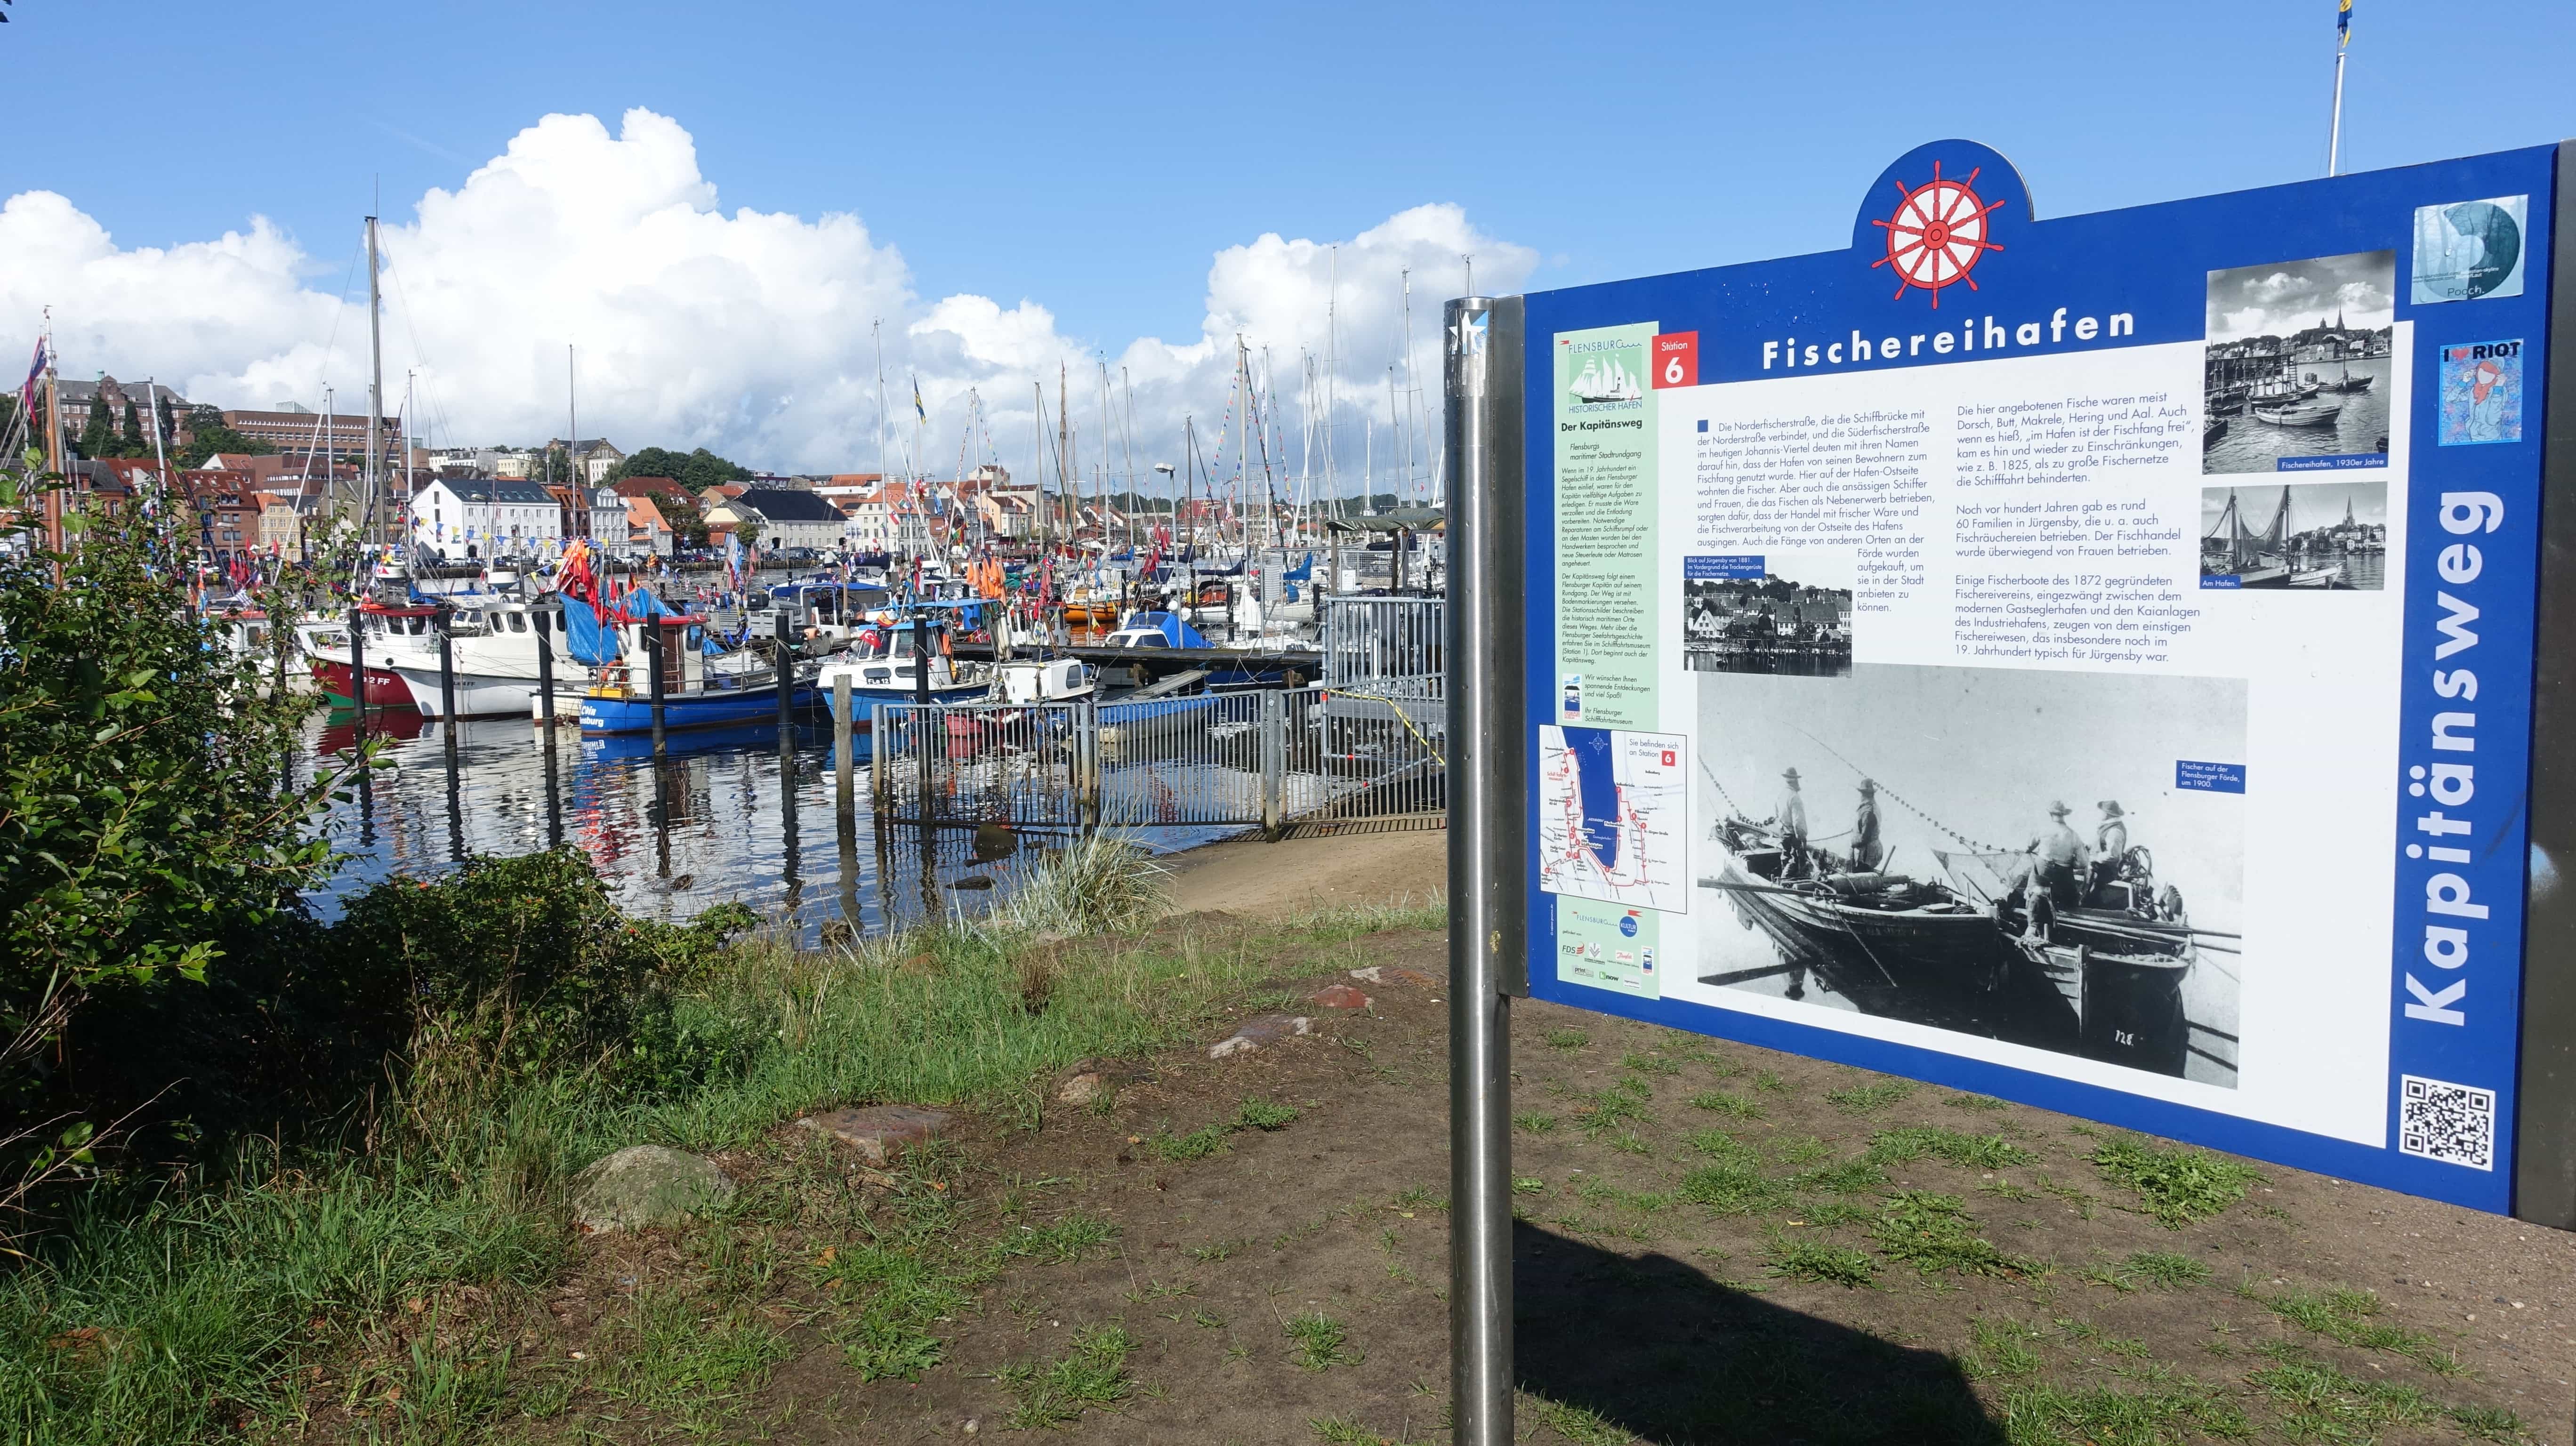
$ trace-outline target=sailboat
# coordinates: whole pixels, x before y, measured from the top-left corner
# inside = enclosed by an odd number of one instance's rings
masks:
[[[1638,400],[1643,390],[1615,357],[1604,367],[1602,359],[1596,356],[1587,360],[1584,368],[1569,384],[1569,389],[1580,403],[1600,403]]]
[[[2302,384],[2287,374],[2259,388],[2248,402],[2249,411],[2256,421],[2277,426],[2303,426],[2328,425],[2336,420],[2345,404],[2340,397],[2323,397],[2314,383]]]

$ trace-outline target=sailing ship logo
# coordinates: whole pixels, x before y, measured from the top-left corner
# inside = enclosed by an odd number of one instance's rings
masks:
[[[1627,369],[1622,359],[1615,355],[1606,359],[1598,355],[1587,358],[1582,370],[1566,384],[1576,402],[1584,404],[1636,401],[1644,395],[1636,377]]]
[[[1964,281],[1973,290],[1978,289],[1971,274],[1985,252],[2004,249],[1989,239],[1988,216],[2005,203],[1983,201],[1973,188],[1982,168],[1972,168],[1965,181],[1943,177],[1941,161],[1934,160],[1932,179],[1919,188],[1908,189],[1902,180],[1890,178],[1903,198],[1889,217],[1871,221],[1885,233],[1886,254],[1871,263],[1872,269],[1888,266],[1901,281],[1893,299],[1901,299],[1910,288],[1926,289],[1937,310],[1941,288]]]

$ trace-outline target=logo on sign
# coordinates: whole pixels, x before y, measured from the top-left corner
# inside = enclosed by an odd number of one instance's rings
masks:
[[[1985,252],[2004,249],[1988,239],[1988,216],[2004,203],[1985,203],[1972,188],[1982,168],[1972,169],[1965,181],[1943,178],[1938,160],[1934,162],[1932,180],[1910,191],[1901,180],[1894,181],[1903,199],[1889,217],[1871,222],[1885,232],[1887,254],[1872,263],[1872,270],[1886,265],[1901,279],[1894,299],[1901,299],[1909,288],[1929,291],[1934,309],[1938,309],[1941,288],[1963,281],[1976,290],[1971,273]]]
[[[1638,931],[1638,922],[1636,916],[1632,913],[1620,920],[1619,929],[1624,937],[1634,937]]]

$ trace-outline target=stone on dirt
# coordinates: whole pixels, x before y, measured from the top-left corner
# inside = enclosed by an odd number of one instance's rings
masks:
[[[1375,984],[1384,983],[1382,967],[1373,965],[1349,970],[1349,977],[1366,983]]]
[[[1054,1098],[1060,1103],[1076,1106],[1087,1106],[1123,1086],[1151,1078],[1151,1072],[1135,1062],[1115,1059],[1087,1058],[1070,1067],[1058,1077]]]
[[[730,1198],[735,1187],[713,1160],[653,1144],[626,1147],[590,1165],[574,1178],[572,1194],[573,1219],[578,1228],[591,1232],[631,1231],[676,1225]]]
[[[1229,1037],[1210,1047],[1209,1058],[1221,1059],[1252,1050],[1281,1039],[1307,1035],[1311,1030],[1312,1020],[1308,1017],[1279,1014],[1265,1014],[1246,1021]]]
[[[1373,1002],[1370,996],[1352,986],[1336,983],[1320,990],[1311,997],[1311,1002],[1321,1007],[1356,1010],[1368,1008]]]
[[[920,1145],[938,1137],[954,1118],[949,1112],[903,1105],[884,1105],[842,1109],[804,1117],[796,1123],[853,1147],[872,1164],[884,1165],[895,1148]]]

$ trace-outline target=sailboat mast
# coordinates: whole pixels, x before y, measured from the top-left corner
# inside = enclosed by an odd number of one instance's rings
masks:
[[[575,347],[567,343],[567,383],[568,429],[566,450],[568,471],[567,483],[579,498],[584,485],[574,456],[578,446],[577,397],[577,378],[575,370]]]
[[[877,423],[877,444],[879,467],[879,477],[881,488],[888,480],[888,461],[886,449],[887,414],[881,333],[881,318],[872,322],[872,337],[875,346],[877,399],[879,404]]]
[[[1327,327],[1327,342],[1322,403],[1326,478],[1325,492],[1328,499],[1338,499],[1334,422],[1336,395],[1335,381],[1338,367],[1337,327],[1338,246],[1329,249]]]
[[[369,279],[370,337],[371,365],[369,429],[367,439],[367,494],[362,535],[380,542],[380,495],[383,489],[381,447],[382,415],[381,311],[379,268],[378,218],[372,214],[366,218],[365,233]]]

